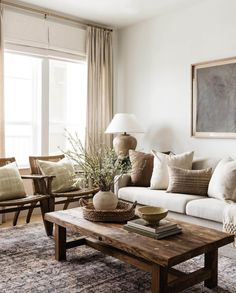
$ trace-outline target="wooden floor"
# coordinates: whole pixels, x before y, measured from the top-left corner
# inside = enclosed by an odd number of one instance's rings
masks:
[[[31,223],[42,222],[42,218],[41,215],[32,215],[30,223],[28,224],[29,226],[30,224]],[[0,228],[9,227],[11,227],[13,224],[12,225],[13,221],[14,220],[7,220],[6,223],[0,224]],[[20,217],[18,220],[18,225],[26,224],[25,223],[25,217]]]

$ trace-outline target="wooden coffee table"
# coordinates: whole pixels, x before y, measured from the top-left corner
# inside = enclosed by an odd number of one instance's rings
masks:
[[[55,258],[59,261],[66,260],[66,250],[84,244],[100,251],[151,273],[152,277],[152,292],[179,292],[197,283],[204,281],[204,285],[209,288],[217,287],[218,263],[218,248],[234,241],[234,236],[215,230],[179,221],[174,221],[179,223],[183,229],[183,233],[160,240],[157,240],[133,233],[127,231],[122,228],[122,224],[91,222],[83,218],[81,207],[62,211],[53,212],[45,214],[45,219],[50,222],[55,223]],[[205,254],[205,262],[204,267],[188,274],[184,273],[173,268],[173,266],[199,255]],[[84,236],[76,240],[69,242],[66,241],[66,231],[67,227],[70,231],[77,232]]]

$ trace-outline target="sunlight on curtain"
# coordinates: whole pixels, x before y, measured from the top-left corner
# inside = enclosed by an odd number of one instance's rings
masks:
[[[87,114],[86,137],[86,145],[90,142],[94,145],[106,144],[107,146],[111,146],[111,135],[105,134],[105,130],[112,118],[113,87],[113,75],[112,52],[112,32],[109,30],[92,27],[88,27],[87,32],[87,53],[88,71]]]

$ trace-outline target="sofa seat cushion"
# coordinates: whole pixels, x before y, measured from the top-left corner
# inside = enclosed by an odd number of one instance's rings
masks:
[[[171,211],[181,213],[185,213],[187,202],[197,199],[202,198],[202,196],[191,195],[187,194],[168,193],[164,190],[152,190],[148,188],[142,187],[124,187],[118,190],[118,197],[123,200],[131,202],[137,201],[138,204],[147,205],[158,206],[166,208]]]
[[[229,204],[226,202],[222,200],[211,198],[203,198],[205,199],[200,199],[192,201],[187,203],[186,210],[186,214],[192,216],[201,218],[218,222],[222,223],[223,219],[223,214],[224,210]]]

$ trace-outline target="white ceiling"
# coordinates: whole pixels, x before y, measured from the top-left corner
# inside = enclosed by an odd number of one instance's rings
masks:
[[[93,22],[119,28],[130,25],[169,11],[183,6],[190,5],[198,0],[22,0],[22,2],[39,6],[45,8],[68,14]]]

